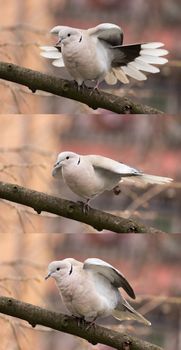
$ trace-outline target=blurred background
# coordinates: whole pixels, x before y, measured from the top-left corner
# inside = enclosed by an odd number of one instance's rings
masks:
[[[180,333],[181,311],[180,305],[181,301],[181,286],[179,266],[181,262],[180,249],[179,245],[180,241],[179,235],[151,235],[83,234],[57,234],[49,235],[44,234],[16,235],[2,235],[0,250],[0,295],[9,296],[54,311],[68,313],[62,304],[58,290],[53,279],[43,280],[47,273],[47,266],[53,260],[60,260],[67,257],[72,257],[82,262],[89,257],[98,257],[108,262],[123,273],[134,289],[136,296],[136,301],[129,300],[128,296],[122,291],[123,294],[132,306],[152,322],[152,327],[147,327],[137,322],[127,321],[118,322],[111,317],[100,320],[99,323],[115,330],[128,333],[141,339],[149,341],[164,348],[163,350],[180,349],[181,345]],[[98,344],[94,346],[77,337],[38,326],[33,329],[29,324],[18,319],[0,314],[1,343],[0,350],[8,349],[29,350],[33,348],[47,350],[64,348],[70,350],[80,349],[87,350],[107,350],[112,348]]]
[[[100,87],[118,95],[129,97],[136,101],[150,105],[164,111],[169,114],[177,114],[180,109],[180,96],[181,92],[180,85],[181,51],[180,36],[180,0],[159,0],[155,1],[149,0],[55,0],[7,0],[1,4],[0,19],[0,60],[11,62],[43,72],[58,75],[63,78],[67,76],[63,70],[53,67],[50,60],[45,59],[39,55],[39,45],[54,45],[57,39],[49,34],[49,30],[56,25],[65,25],[82,28],[93,27],[102,22],[111,22],[121,26],[124,32],[124,43],[128,44],[137,42],[160,41],[165,43],[165,48],[169,50],[169,63],[162,67],[159,74],[151,74],[146,82],[137,82],[133,80],[129,85],[118,84],[114,89],[104,83]],[[58,97],[42,92],[33,93],[25,87],[1,79],[0,86],[1,113],[48,113],[81,112],[83,107],[79,103],[64,98]]]
[[[171,177],[175,180],[168,186],[151,185],[144,188],[139,188],[122,184],[120,193],[117,197],[111,192],[106,192],[90,202],[90,206],[105,211],[128,218],[133,218],[141,222],[170,233],[178,233],[181,229],[181,166],[180,162],[181,156],[181,127],[179,117],[163,116],[124,116],[119,117],[104,112],[104,114],[98,113],[93,115],[83,114],[78,116],[66,115],[11,115],[1,116],[0,121],[1,138],[0,143],[0,181],[15,183],[29,188],[76,201],[81,199],[69,190],[62,180],[57,180],[50,175],[58,153],[64,151],[71,151],[81,154],[98,154],[103,155],[137,168],[149,174]],[[38,214],[30,208],[7,201],[1,199],[0,206],[0,232],[28,233],[33,232],[62,232],[66,233],[95,232],[93,228],[83,224],[47,213]]]

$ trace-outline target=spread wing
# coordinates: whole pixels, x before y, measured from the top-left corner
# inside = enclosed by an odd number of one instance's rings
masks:
[[[123,33],[122,29],[118,26],[114,24],[108,23],[103,23],[93,28],[91,28],[87,30],[88,35],[92,35],[97,36],[98,39],[103,40],[112,46],[118,45],[122,45],[123,39]]]
[[[110,281],[112,285],[118,288],[122,287],[127,293],[131,298],[136,299],[135,294],[132,288],[126,279],[123,274],[122,274],[116,269],[111,265],[104,261],[100,259],[94,258],[89,258],[85,260],[83,265],[83,269],[90,269],[94,271],[99,274],[103,275],[105,277]]]

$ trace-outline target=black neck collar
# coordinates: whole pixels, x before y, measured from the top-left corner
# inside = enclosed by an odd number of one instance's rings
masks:
[[[72,273],[73,269],[72,263],[71,265],[71,269],[70,267],[69,275],[73,274]]]

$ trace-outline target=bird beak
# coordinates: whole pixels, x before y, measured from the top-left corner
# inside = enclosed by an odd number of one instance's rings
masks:
[[[59,40],[56,42],[55,47],[57,47],[61,46],[61,41],[62,41],[60,37]]]
[[[54,177],[55,177],[59,169],[61,169],[62,165],[63,164],[59,161],[60,162],[55,163],[53,168],[52,175]]]
[[[51,34],[57,34],[58,35],[60,30],[61,30],[62,27],[60,26],[57,26],[53,27],[50,31]],[[58,41],[56,42],[55,47],[57,47],[61,46],[61,41],[63,40],[59,37]]]
[[[51,275],[51,272],[49,272],[47,276],[45,278],[46,281]]]

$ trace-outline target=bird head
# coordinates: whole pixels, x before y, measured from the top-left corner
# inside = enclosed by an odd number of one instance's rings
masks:
[[[82,40],[82,34],[80,30],[71,27],[61,26],[55,26],[55,27],[51,29],[50,33],[54,34],[58,34],[58,40],[56,44],[56,46],[67,45],[68,43],[72,43],[73,41],[78,42]]]
[[[45,278],[46,281],[49,277],[50,277],[54,278],[56,281],[60,283],[62,279],[68,276],[72,273],[73,268],[73,264],[76,264],[76,260],[71,258],[67,258],[59,261],[55,261],[51,262],[48,266],[48,273]]]
[[[73,152],[66,151],[64,152],[59,153],[55,164],[52,172],[52,176],[56,177],[57,176],[59,171],[60,171],[64,168],[71,166],[77,165],[80,159],[80,156],[77,154]]]

